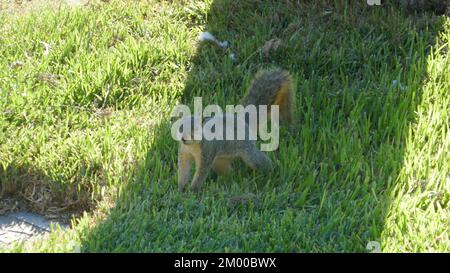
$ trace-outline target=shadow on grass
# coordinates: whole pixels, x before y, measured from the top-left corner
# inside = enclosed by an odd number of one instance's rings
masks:
[[[209,177],[197,194],[177,192],[176,173],[177,143],[171,139],[169,116],[154,132],[146,158],[137,169],[135,179],[125,186],[107,218],[82,238],[82,250],[89,252],[117,251],[124,252],[203,252],[214,251],[345,252],[366,251],[367,242],[380,240],[393,188],[402,166],[406,138],[417,106],[421,100],[421,86],[427,70],[426,60],[442,22],[438,17],[427,15],[408,16],[395,7],[371,7],[362,3],[353,3],[318,1],[235,1],[215,0],[212,4],[205,29],[221,40],[231,41],[230,49],[224,50],[210,43],[201,44],[192,63],[181,102],[192,106],[194,96],[203,96],[203,104],[218,104],[222,106],[239,102],[251,78],[259,68],[275,65],[290,71],[297,81],[297,106],[296,123],[292,132],[283,129],[280,134],[280,150],[269,154],[277,167],[268,177],[251,171],[235,162],[236,172],[217,178]],[[264,57],[260,50],[268,40],[281,39],[281,46]],[[231,52],[238,56],[235,63],[230,57]]]

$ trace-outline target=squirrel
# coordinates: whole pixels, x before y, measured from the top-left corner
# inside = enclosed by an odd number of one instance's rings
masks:
[[[258,149],[256,145],[256,140],[252,140],[247,137],[242,140],[207,140],[203,138],[200,140],[194,140],[193,134],[188,135],[184,135],[180,132],[180,143],[178,153],[178,181],[179,191],[182,192],[189,178],[192,163],[196,164],[196,170],[192,180],[190,189],[195,192],[199,188],[206,178],[211,168],[218,176],[232,171],[231,162],[234,158],[239,157],[252,169],[263,172],[269,172],[272,168],[272,163],[269,157],[263,152]],[[266,105],[270,112],[270,105],[279,105],[279,114],[280,120],[291,123],[295,106],[295,101],[292,78],[287,71],[277,68],[260,70],[255,76],[252,81],[245,96],[241,101],[241,106],[256,105],[259,119],[259,105]],[[223,119],[224,123],[229,119],[234,119],[236,125],[238,123],[244,124],[246,130],[250,130],[248,123],[248,115],[243,120],[233,115],[226,114],[221,116],[207,117],[202,119],[197,123],[197,127],[193,126],[196,118],[192,116],[185,118],[184,124],[188,124],[192,128],[194,133],[197,130],[211,119]]]

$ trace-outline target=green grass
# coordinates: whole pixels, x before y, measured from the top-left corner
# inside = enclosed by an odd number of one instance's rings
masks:
[[[100,2],[76,8],[45,9],[25,14],[0,13],[0,187],[2,196],[26,196],[31,209],[48,212],[89,210],[72,221],[73,229],[54,231],[43,239],[16,245],[2,251],[71,251],[78,245],[86,252],[201,252],[205,251],[364,252],[369,241],[380,241],[383,252],[450,251],[450,155],[450,75],[450,60],[447,53],[450,40],[450,19],[429,14],[408,16],[396,7],[370,7],[363,2],[350,4],[345,1],[317,1],[299,4],[294,1],[241,1],[208,0],[179,2],[151,1],[146,2],[124,1]],[[193,96],[202,96],[205,104],[236,104],[257,69],[272,65],[287,69],[295,76],[297,88],[297,112],[293,129],[280,131],[280,149],[269,154],[277,168],[268,175],[257,174],[235,161],[235,172],[216,178],[211,175],[198,193],[178,193],[176,170],[177,143],[170,137],[170,112],[177,103],[193,104]],[[212,32],[218,39],[231,41],[228,52],[208,43],[197,44],[198,35],[205,30]],[[267,58],[259,52],[265,41],[279,37],[283,44]],[[49,55],[41,41],[52,45]],[[237,62],[233,63],[228,55],[236,52]]]

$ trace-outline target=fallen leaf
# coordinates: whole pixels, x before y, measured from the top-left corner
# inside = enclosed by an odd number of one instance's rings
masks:
[[[265,58],[268,58],[271,51],[274,51],[278,49],[281,44],[281,40],[277,38],[275,38],[270,40],[265,43],[261,50]]]
[[[21,68],[23,65],[24,64],[20,61],[16,61],[12,63],[8,66],[12,69]]]

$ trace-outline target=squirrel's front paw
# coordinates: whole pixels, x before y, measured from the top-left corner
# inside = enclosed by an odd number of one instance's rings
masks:
[[[178,190],[180,193],[184,192],[184,191],[186,184],[184,183],[179,183],[178,186]]]
[[[199,186],[197,185],[191,185],[190,187],[190,191],[193,192],[198,192],[199,188]]]

